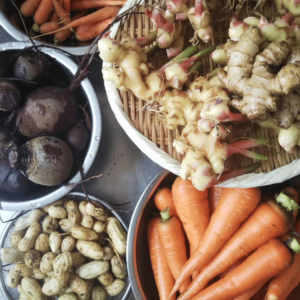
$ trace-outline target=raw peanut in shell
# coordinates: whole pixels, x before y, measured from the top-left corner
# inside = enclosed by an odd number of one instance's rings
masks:
[[[98,277],[99,276],[108,272],[110,267],[109,263],[106,261],[92,261],[81,266],[76,270],[76,274],[80,277],[84,279],[93,279]]]
[[[107,272],[106,274],[101,275],[97,277],[98,281],[104,286],[107,286],[112,284],[114,280],[113,276],[111,272]]]
[[[42,292],[46,295],[49,296],[53,296],[59,294],[62,289],[66,286],[70,277],[70,276],[69,272],[67,272],[59,270],[60,271],[55,272],[54,277],[52,277],[49,281],[45,282],[42,288]]]
[[[114,252],[112,248],[111,250],[111,248],[106,246],[106,247],[101,248],[103,249],[103,254],[104,252],[102,260],[106,261],[110,261],[113,257],[114,256]]]
[[[88,292],[88,287],[86,282],[82,279],[76,275],[74,274],[70,274],[69,280],[68,282],[70,286],[75,293],[79,295],[82,294],[84,294]]]
[[[109,296],[115,296],[121,293],[122,292],[126,285],[124,281],[119,279],[116,279],[111,285],[107,286],[104,287],[106,291]]]
[[[39,267],[41,259],[41,254],[36,250],[31,250],[26,253],[24,258],[25,262],[26,265],[30,268],[35,268]]]
[[[63,199],[59,199],[61,200],[58,200],[48,205],[41,208],[45,213],[48,213],[49,208],[52,206],[62,206],[64,204],[64,200]]]
[[[107,298],[106,292],[102,287],[98,286],[94,286],[92,292],[92,300],[106,300]]]
[[[87,215],[86,208],[87,203],[88,205],[88,201],[81,201],[79,204],[79,210],[83,216],[86,215]]]
[[[33,224],[34,223],[40,220],[41,216],[45,213],[42,210],[38,209],[31,211],[30,215],[22,218],[17,221],[14,227],[15,231],[18,231],[23,230],[27,228]]]
[[[78,240],[76,244],[76,247],[79,252],[83,255],[87,257],[95,260],[99,260],[102,259],[103,255],[103,251],[101,246],[98,243],[90,241],[84,241]]]
[[[18,248],[2,248],[0,252],[1,254],[1,259],[3,263],[12,264],[10,263],[24,262],[24,259],[25,253],[20,251]]]
[[[106,224],[105,226],[105,223],[102,222],[97,220],[94,224],[93,226],[93,230],[98,233],[104,232]]]
[[[64,252],[66,251],[71,252],[73,251],[76,245],[76,241],[73,237],[69,236],[67,237],[66,237],[62,240],[61,247],[61,251]]]
[[[38,268],[34,268],[33,270],[32,268],[32,273],[31,277],[35,279],[40,280],[46,278],[46,274],[45,274]]]
[[[82,218],[81,223],[82,226],[89,229],[92,229],[94,224],[94,220],[92,216],[86,215],[85,214]]]
[[[78,300],[78,299],[77,295],[73,294],[65,294],[61,296],[57,299],[60,300]]]
[[[88,202],[86,206],[86,213],[91,216],[100,221],[106,222],[105,221],[109,218],[109,213],[104,207],[104,206],[97,202],[93,201],[94,202]]]
[[[52,216],[47,215],[44,220],[42,224],[43,230],[46,233],[50,234],[58,229],[59,224],[58,223],[56,219],[51,217]]]
[[[24,237],[24,233],[21,231],[15,231],[11,234],[10,239],[10,243],[11,247],[18,248],[19,243],[22,238]]]
[[[25,235],[19,243],[18,247],[20,251],[25,252],[26,252],[34,248],[36,238],[40,233],[42,229],[39,223],[37,222],[35,222],[28,228],[26,233]]]
[[[12,287],[10,288],[15,288],[17,287],[19,282],[21,278],[20,274],[18,272],[17,273],[13,267],[9,272],[6,278],[6,282],[7,286]]]
[[[39,300],[43,300],[46,298],[42,293],[42,289],[40,285],[35,279],[31,278],[23,278],[21,282],[22,288],[23,289],[25,294],[31,299]]]
[[[67,232],[67,233],[71,232],[72,229],[74,225],[72,223],[68,218],[61,220],[59,223],[60,228],[65,232]]]
[[[14,270],[22,277],[29,277],[31,276],[33,272],[31,268],[30,268],[26,265],[22,263],[18,263],[14,266]]]
[[[59,219],[65,219],[67,216],[67,212],[65,208],[61,206],[55,206],[53,205],[49,207],[48,213],[52,218]]]
[[[53,263],[56,257],[56,255],[54,253],[50,252],[47,253],[42,256],[42,257],[40,265],[40,270],[44,273],[46,274],[52,271],[53,271]]]
[[[61,235],[60,236],[59,232],[55,231],[51,233],[49,237],[49,244],[52,252],[54,253],[60,248],[62,240]]]
[[[95,280],[86,280],[87,288],[87,292],[83,294],[78,295],[79,300],[90,300],[91,298],[92,289],[94,284]]]
[[[53,263],[53,267],[54,271],[56,271],[58,270],[66,272],[72,265],[73,262],[71,253],[69,252],[65,252],[63,253],[58,255],[55,259]]]
[[[72,237],[73,237],[78,240],[90,241],[98,239],[98,237],[97,233],[90,229],[86,228],[82,226],[77,225],[72,228],[71,233]]]
[[[119,259],[116,255],[112,258],[111,263],[111,268],[112,272],[115,276],[117,278],[121,279],[125,279],[127,275],[127,269],[125,261],[121,258]],[[120,261],[121,259],[121,263]]]
[[[41,233],[37,238],[35,244],[35,250],[36,250],[43,253],[47,253],[49,251],[50,247],[49,240],[49,236],[45,233]]]
[[[72,223],[74,225],[80,224],[81,219],[81,215],[78,207],[78,203],[76,201],[68,200],[67,202],[66,200],[64,205],[67,210],[68,214],[68,218]]]
[[[113,217],[109,217],[111,218],[108,218],[107,228],[108,234],[117,252],[121,255],[125,255],[126,253],[127,237],[127,233],[122,226],[120,222],[117,218]]]
[[[73,252],[71,253],[72,261],[72,267],[76,266],[81,265],[86,261],[86,257],[84,256],[79,252]]]

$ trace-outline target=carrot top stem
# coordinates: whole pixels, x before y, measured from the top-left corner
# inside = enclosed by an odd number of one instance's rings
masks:
[[[168,207],[162,211],[161,211],[160,215],[161,213],[161,218],[162,222],[163,222],[167,221],[171,219],[170,210],[170,208]]]
[[[292,213],[297,211],[300,207],[296,202],[287,195],[282,192],[276,197],[276,201],[289,212],[291,212]]]
[[[36,32],[40,32],[40,26],[39,25],[35,23],[32,27],[32,30]]]
[[[290,250],[294,253],[299,253],[300,251],[300,245],[298,241],[295,237],[292,237],[287,240],[285,240],[285,243]]]

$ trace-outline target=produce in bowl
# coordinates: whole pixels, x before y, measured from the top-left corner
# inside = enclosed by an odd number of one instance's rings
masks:
[[[109,206],[103,205],[96,200],[88,201],[79,201],[71,199],[81,200],[85,198],[83,194],[73,193],[66,197],[38,210],[34,210],[25,217],[19,218],[14,223],[14,231],[7,237],[10,241],[10,247],[1,248],[1,258],[2,264],[9,264],[14,263],[6,277],[6,283],[8,287],[5,291],[5,295],[15,293],[12,289],[17,287],[20,294],[20,299],[31,299],[46,299],[50,296],[56,296],[60,299],[95,299],[122,299],[126,299],[129,292],[126,263],[123,257],[126,252],[126,231],[115,212],[110,212]],[[90,199],[96,199],[92,195]]]

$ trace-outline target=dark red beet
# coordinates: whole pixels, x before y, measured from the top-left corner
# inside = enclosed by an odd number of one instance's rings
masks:
[[[53,86],[47,86],[45,87],[37,88],[29,94],[24,105],[21,110],[20,110],[16,119],[16,125],[21,133],[25,136],[31,138],[39,136],[52,135],[60,135],[65,133],[76,123],[77,113],[77,108],[75,100],[72,94],[66,89]]]
[[[81,126],[77,126],[70,129],[67,135],[67,142],[71,149],[76,152],[79,153],[85,149],[89,140],[89,131],[85,128]]]
[[[4,81],[0,81],[0,110],[3,111],[12,111],[17,108],[19,103],[21,99],[21,94],[16,84],[11,81],[6,81],[2,80]]]

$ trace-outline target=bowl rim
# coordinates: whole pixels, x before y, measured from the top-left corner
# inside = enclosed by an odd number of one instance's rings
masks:
[[[143,292],[139,278],[137,276],[136,257],[136,253],[137,229],[140,224],[142,215],[148,203],[156,190],[162,182],[167,177],[172,173],[166,170],[163,170],[157,174],[148,185],[139,199],[133,213],[129,227],[128,234],[127,243],[128,247],[127,249],[126,258],[128,266],[128,273],[132,290],[134,295],[136,299],[143,299],[147,300]]]
[[[90,194],[88,194],[89,198],[92,200],[99,202],[108,209],[111,210],[110,213],[119,220],[126,231],[128,232],[128,226],[127,224],[120,215],[117,211],[115,211],[111,205],[103,200],[102,199]],[[9,221],[6,225],[1,235],[0,240],[0,249],[1,249],[5,241],[7,235],[12,225],[12,224],[15,220],[15,218],[21,215],[21,212],[16,212],[12,217],[13,221]],[[2,267],[2,263],[0,263],[0,289],[7,299],[11,300],[11,298],[8,294],[7,289],[6,291],[4,280]],[[129,279],[129,283],[127,288],[122,298],[122,300],[126,300],[129,296],[131,291],[131,283]],[[72,192],[65,195],[64,196],[64,197],[69,195],[77,197],[81,197],[86,198],[85,194],[80,192]],[[129,265],[127,261],[127,269]],[[130,280],[129,274],[128,272],[128,277]]]
[[[0,24],[7,33],[15,39],[20,42],[28,42],[28,36],[10,22],[5,13],[0,9]],[[86,53],[90,46],[89,45],[83,46],[58,46],[60,45],[55,46],[54,44],[49,43],[39,40],[35,40],[36,44],[40,44],[44,45],[51,46],[61,49],[68,52],[73,55],[78,56],[82,56]]]
[[[83,164],[84,175],[87,173],[93,163],[99,148],[102,130],[102,121],[100,105],[94,89],[89,80],[86,78],[81,82],[81,86],[85,95],[89,100],[91,119],[93,124],[90,139],[90,143]],[[5,197],[0,196],[0,209],[10,211],[19,211],[38,208],[49,204],[69,193],[74,187],[69,185],[64,184],[59,186],[55,190],[48,194],[38,198],[21,201],[9,201],[5,199]],[[67,56],[57,49],[40,47],[40,50],[54,59],[63,66],[74,76],[78,68],[78,66]],[[10,42],[8,43],[0,44],[0,51],[19,50],[32,45],[31,43],[21,42]],[[67,184],[74,184],[80,182],[81,178],[79,170],[68,182]]]

